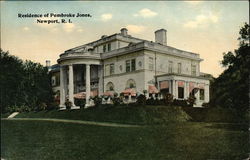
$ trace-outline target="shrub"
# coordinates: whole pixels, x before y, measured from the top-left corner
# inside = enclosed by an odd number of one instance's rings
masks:
[[[37,108],[35,109],[38,111],[45,110],[47,108],[47,104],[43,102],[41,103],[39,103]]]
[[[171,105],[173,102],[173,95],[169,93],[168,93],[163,97],[165,105]]]
[[[146,104],[149,105],[153,105],[154,104],[154,100],[152,96],[150,99],[149,97],[146,101]]]
[[[209,107],[209,103],[203,103],[202,106],[206,108]]]
[[[145,105],[146,104],[146,100],[147,100],[145,95],[140,94],[137,98],[137,99],[136,103],[140,105]]]
[[[187,107],[188,105],[188,104],[187,100],[180,100],[174,99],[173,104],[174,105],[178,106]]]
[[[72,105],[72,102],[67,99],[65,102],[66,109],[69,109],[67,110],[71,109]]]
[[[112,100],[114,105],[117,106],[122,104],[123,103],[122,98],[123,97],[114,97]]]
[[[187,100],[187,101],[189,105],[189,106],[193,107],[194,103],[195,105],[196,97],[192,95],[190,95],[188,99]]]
[[[57,109],[59,108],[59,106],[58,102],[54,101],[54,102],[49,103],[46,108],[46,110],[49,110],[47,111]]]
[[[11,106],[7,107],[7,112],[11,113],[16,112],[28,112],[32,110],[27,106],[23,105],[20,106]]]
[[[93,98],[95,106],[100,106],[102,103],[102,98],[97,96],[96,96]]]
[[[31,108],[27,106],[21,105],[23,106],[20,106],[19,112],[30,112],[31,110]]]
[[[86,102],[85,99],[76,99],[74,100],[75,102],[76,107],[77,106],[84,107]]]
[[[116,98],[118,97],[118,93],[115,92],[114,95],[115,99]]]

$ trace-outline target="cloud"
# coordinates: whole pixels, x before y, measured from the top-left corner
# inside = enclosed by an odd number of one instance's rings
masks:
[[[81,32],[79,33],[83,32],[83,29],[79,28],[78,30],[77,28],[77,32]]]
[[[202,1],[183,1],[185,2],[192,5],[197,5],[202,3]]]
[[[23,27],[24,32],[25,31],[29,31],[31,29],[28,27]]]
[[[217,23],[219,18],[218,16],[211,13],[207,15],[201,15],[195,16],[197,17],[193,20],[187,21],[184,25],[184,27],[189,28],[196,28],[209,24],[213,23]]]
[[[112,19],[113,15],[109,13],[105,14],[102,14],[101,17],[102,22],[103,21],[107,21],[111,19]]]
[[[153,17],[159,14],[155,12],[150,10],[151,9],[143,8],[145,9],[140,9],[142,10],[138,11],[138,13],[134,14],[135,17],[139,17],[148,18]]]
[[[144,31],[145,31],[146,27],[145,26],[135,25],[127,25],[126,28],[127,28],[129,32],[136,33],[140,33]]]
[[[66,32],[72,32],[74,30],[75,26],[73,23],[65,23],[63,26],[63,30]]]

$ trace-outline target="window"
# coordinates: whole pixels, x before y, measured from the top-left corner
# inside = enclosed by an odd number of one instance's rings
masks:
[[[135,71],[136,69],[136,63],[135,59],[132,59],[131,62],[131,71]]]
[[[114,64],[110,64],[110,75],[114,74]]]
[[[108,51],[111,51],[111,43],[108,43]]]
[[[115,73],[115,68],[114,63],[110,64],[106,64],[105,67],[105,76],[107,76],[111,75]]]
[[[182,87],[178,87],[178,98],[184,98],[184,88]]]
[[[56,86],[56,77],[54,76],[52,76],[51,80],[51,84],[52,86]]]
[[[136,84],[134,80],[132,79],[130,79],[127,81],[126,88],[136,88]]]
[[[168,73],[172,73],[173,71],[173,62],[171,61],[169,61]]]
[[[196,76],[196,65],[191,65],[191,75]]]
[[[149,57],[149,70],[153,70],[153,57]]]
[[[204,100],[204,89],[200,89],[200,100]]]
[[[105,66],[105,75],[108,76],[110,75],[110,65],[108,64],[106,65]]]
[[[130,59],[132,60],[127,60],[126,63],[126,72],[129,72],[137,70],[136,69],[136,59]]]
[[[103,52],[106,52],[106,44],[104,44],[103,47]]]
[[[131,68],[130,64],[130,60],[127,60],[126,63],[126,72],[130,72],[130,66]]]
[[[106,86],[106,91],[114,91],[114,84],[112,82],[108,82]]]
[[[181,74],[181,67],[182,67],[181,63],[178,63],[178,74]]]

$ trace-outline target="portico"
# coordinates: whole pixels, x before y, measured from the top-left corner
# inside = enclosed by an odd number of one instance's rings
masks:
[[[88,52],[83,52],[71,54],[65,53],[60,55],[60,59],[57,60],[60,65],[60,108],[65,108],[65,101],[68,99],[72,104],[73,108],[79,108],[79,106],[75,106],[74,101],[74,96],[76,85],[81,86],[82,86],[82,91],[85,90],[86,102],[85,106],[86,108],[90,106],[90,102],[89,101],[91,93],[91,68],[97,68],[99,74],[96,75],[95,79],[98,79],[98,93],[101,94],[103,89],[102,84],[103,79],[102,74],[102,68],[100,58],[101,57],[96,54],[92,54]],[[81,76],[81,80],[76,80],[79,75]],[[83,67],[77,70],[76,71],[76,68]],[[83,83],[79,85],[79,82]]]

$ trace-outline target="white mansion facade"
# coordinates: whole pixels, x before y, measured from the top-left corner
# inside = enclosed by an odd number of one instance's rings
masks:
[[[74,103],[74,97],[79,93],[84,93],[84,98],[86,98],[86,106],[88,106],[90,96],[99,95],[111,95],[115,92],[119,94],[125,91],[126,89],[131,88],[138,94],[154,94],[158,92],[165,93],[171,93],[175,99],[187,99],[191,94],[195,95],[197,106],[201,106],[202,103],[209,102],[209,80],[204,73],[200,73],[200,63],[202,60],[198,54],[177,49],[167,45],[167,37],[165,28],[155,31],[155,42],[140,39],[130,36],[126,28],[122,28],[121,32],[109,36],[103,35],[99,40],[77,47],[67,50],[61,54],[58,60],[58,65],[54,66],[51,71],[53,74],[52,79],[54,86],[54,91],[60,91],[60,106],[64,106],[64,103],[67,98]]]

